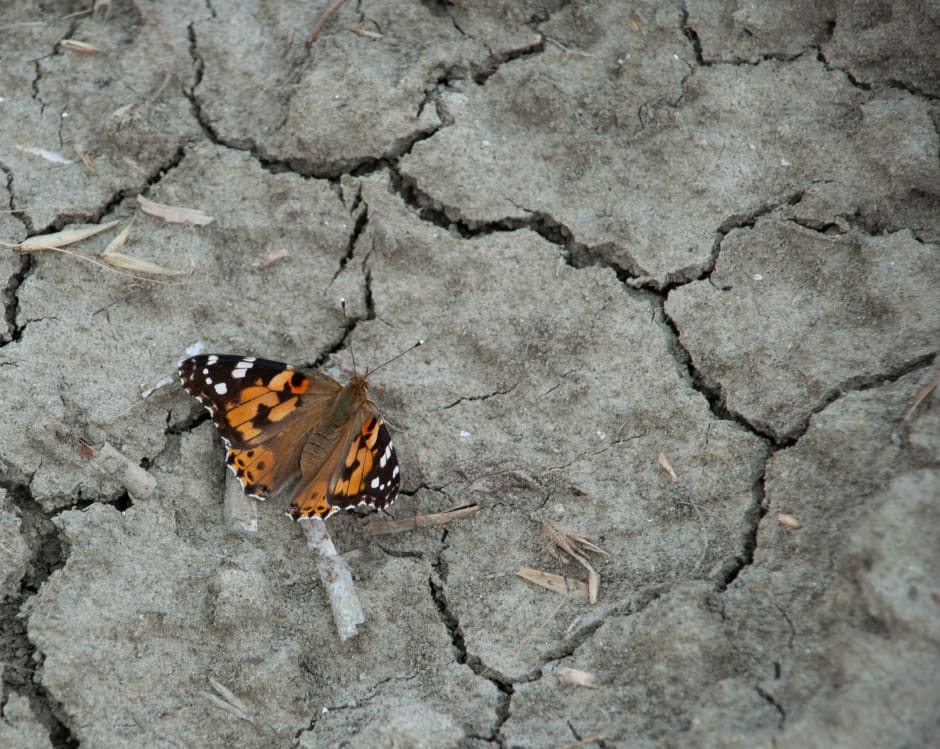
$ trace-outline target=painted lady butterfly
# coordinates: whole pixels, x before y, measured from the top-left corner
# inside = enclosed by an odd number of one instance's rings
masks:
[[[315,516],[327,518],[338,510],[364,506],[383,508],[395,501],[400,485],[400,471],[388,429],[368,397],[366,375],[355,375],[345,387],[324,373],[298,370],[288,364],[246,356],[210,354],[188,358],[179,365],[180,383],[207,408],[225,443],[228,463],[247,495],[263,500],[287,487],[293,487],[289,515],[294,519]]]

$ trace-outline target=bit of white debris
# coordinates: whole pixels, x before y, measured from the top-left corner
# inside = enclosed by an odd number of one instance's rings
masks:
[[[763,275],[761,274],[754,274],[753,276],[753,280],[756,281],[762,281],[763,279]]]
[[[185,351],[186,356],[189,357],[197,355],[201,353],[205,350],[205,346],[201,341],[197,341],[186,348]]]
[[[175,377],[168,376],[161,379],[151,386],[141,385],[141,394],[142,398],[148,398],[155,392],[161,388],[171,384],[175,381]]]
[[[37,147],[28,147],[17,144],[16,148],[22,152],[41,157],[49,162],[68,165],[76,163],[56,152]]]

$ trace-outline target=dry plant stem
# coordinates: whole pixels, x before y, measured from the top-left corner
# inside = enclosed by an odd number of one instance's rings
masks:
[[[243,488],[238,480],[230,470],[225,469],[226,478],[224,498],[224,517],[229,528],[242,533],[253,533],[258,531],[258,516],[257,501],[245,495]]]
[[[317,517],[298,519],[306,536],[309,547],[319,552],[320,558],[318,566],[321,580],[328,593],[336,626],[340,639],[345,641],[357,634],[357,626],[366,620],[353,584],[351,573],[341,556],[337,552],[323,520]]]
[[[335,0],[327,8],[320,17],[312,30],[306,40],[307,47],[310,47],[316,40],[330,18],[343,4],[344,0]]]
[[[385,535],[406,532],[420,528],[433,527],[445,524],[455,520],[474,515],[481,507],[475,504],[457,508],[447,512],[423,515],[419,514],[409,518],[387,521],[371,521],[366,528],[370,535]]]

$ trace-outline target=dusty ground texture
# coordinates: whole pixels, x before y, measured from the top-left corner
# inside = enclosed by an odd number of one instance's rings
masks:
[[[134,280],[65,253],[0,253],[5,320],[0,330],[0,651],[2,747],[515,747],[936,746],[940,722],[940,395],[929,387],[940,377],[940,11],[935,3],[811,1],[786,4],[572,2],[347,2],[308,51],[303,41],[322,8],[307,3],[111,0],[108,14],[67,16],[92,4],[19,1],[0,10],[0,239],[11,243],[60,229],[134,218],[126,253],[193,274],[168,284]],[[373,376],[374,393],[392,427],[405,479],[394,518],[479,503],[478,514],[445,527],[372,537],[367,516],[343,515],[328,522],[353,571],[368,620],[354,640],[339,643],[312,556],[280,497],[261,505],[258,533],[235,533],[223,520],[224,453],[210,421],[173,378],[186,348],[266,356],[349,376],[354,351],[360,367],[378,364],[421,338],[428,344]],[[603,549],[599,603],[538,588],[515,575],[522,566],[583,578],[582,569],[552,554],[539,530],[543,522],[593,538]],[[206,211],[207,226],[165,223],[139,212],[136,196]],[[114,237],[114,230],[70,249],[92,258]],[[224,709],[210,680],[232,691],[241,708]],[[76,52],[63,38],[97,45],[99,54]]]

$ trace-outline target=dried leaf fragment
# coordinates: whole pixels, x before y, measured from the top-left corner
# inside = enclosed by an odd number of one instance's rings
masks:
[[[187,223],[197,225],[206,225],[211,223],[214,219],[198,209],[173,206],[153,201],[143,196],[138,196],[137,200],[142,211],[147,214],[163,220],[169,223]]]

